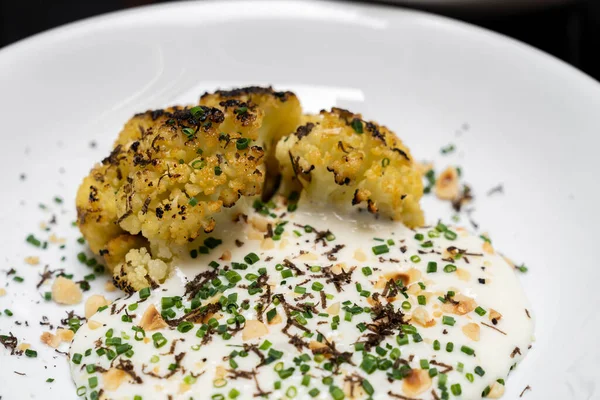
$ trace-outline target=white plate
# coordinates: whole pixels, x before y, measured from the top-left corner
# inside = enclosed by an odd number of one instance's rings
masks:
[[[440,8],[446,10],[466,11],[467,12],[480,11],[491,12],[498,11],[507,12],[522,11],[536,9],[540,9],[577,2],[582,0],[389,0],[390,2],[395,3],[422,7],[435,8]]]
[[[34,286],[42,266],[28,266],[22,259],[36,254],[53,268],[63,266],[79,278],[90,271],[76,261],[76,254],[84,248],[75,241],[79,234],[69,224],[74,218],[74,193],[91,164],[104,156],[124,121],[137,111],[183,101],[194,101],[203,90],[246,83],[273,83],[276,87],[296,90],[310,111],[335,105],[354,109],[393,128],[421,159],[435,159],[438,168],[458,163],[477,194],[475,220],[495,239],[493,244],[518,262],[526,262],[531,271],[522,277],[537,319],[535,348],[508,381],[507,399],[515,399],[528,384],[533,388],[524,399],[591,399],[600,396],[596,386],[600,352],[596,337],[600,322],[596,289],[600,274],[593,250],[597,244],[594,234],[600,224],[597,209],[598,194],[596,156],[600,141],[600,88],[597,83],[563,63],[522,44],[458,22],[421,13],[383,7],[323,3],[251,1],[184,3],[138,9],[83,21],[42,34],[0,51],[0,88],[2,197],[0,211],[3,270],[14,267],[25,282],[17,283],[0,274],[0,283],[9,293],[0,299],[0,310],[11,309],[15,316],[0,315],[0,332],[10,331],[39,351],[38,359],[10,357],[0,349],[0,395],[5,399],[76,397],[67,370],[67,361],[40,343],[40,316],[47,315],[54,324],[68,309],[43,302]],[[60,220],[53,232],[69,238],[66,250],[40,251],[25,243],[25,236],[32,232],[43,238],[38,222],[51,219],[52,211],[38,209],[37,203],[47,203]],[[451,212],[430,199],[424,203],[430,220]],[[458,152],[448,157],[439,156],[439,148],[455,142]],[[486,191],[502,181],[506,194],[487,197]],[[52,204],[55,194],[65,198],[63,206]],[[27,320],[29,328],[14,322]],[[60,264],[60,254],[68,258]]]

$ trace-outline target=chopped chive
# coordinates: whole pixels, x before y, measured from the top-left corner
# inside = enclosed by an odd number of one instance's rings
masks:
[[[249,139],[247,138],[238,138],[236,142],[236,148],[239,150],[243,150],[247,148],[249,144]]]
[[[373,250],[374,255],[378,255],[386,253],[390,252],[389,251],[389,247],[385,244],[381,244],[383,245],[379,245],[372,247],[372,252]]]
[[[259,256],[252,252],[251,252],[244,257],[244,261],[249,264],[251,265],[255,263],[260,260]]]
[[[353,129],[356,133],[361,134],[363,133],[363,124],[361,120],[357,118],[354,118],[351,122],[350,124]]]
[[[443,316],[442,319],[442,323],[445,325],[454,326],[456,322],[454,318],[450,316]]]
[[[461,345],[461,351],[466,354],[469,355],[474,355],[475,351],[471,348],[463,345],[462,347]]]
[[[462,393],[461,385],[458,383],[456,384],[451,385],[451,392],[456,396],[460,396]]]
[[[30,349],[26,349],[25,351],[25,355],[28,357],[32,358],[36,358],[37,356],[37,351]]]
[[[434,261],[429,261],[427,265],[427,273],[433,273],[437,272],[437,263]]]
[[[452,264],[449,264],[444,267],[444,272],[449,273],[454,272],[458,269],[457,268],[456,266]]]

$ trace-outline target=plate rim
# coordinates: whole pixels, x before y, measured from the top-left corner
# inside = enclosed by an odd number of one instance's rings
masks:
[[[572,79],[577,79],[587,84],[588,88],[594,87],[600,98],[600,82],[589,75],[555,56],[522,41],[477,25],[450,17],[441,15],[427,11],[409,8],[404,5],[353,3],[345,3],[341,1],[329,0],[283,0],[277,3],[280,9],[300,6],[308,4],[331,8],[363,10],[376,9],[383,9],[396,14],[404,14],[412,18],[417,18],[440,25],[447,29],[460,29],[489,42],[506,45],[513,51],[517,50],[523,51],[546,66],[557,68]],[[64,24],[35,34],[8,45],[0,49],[0,62],[4,61],[20,51],[27,51],[27,48],[41,45],[45,41],[58,38],[62,35],[66,38],[69,33],[96,25],[109,23],[122,18],[130,19],[137,14],[144,13],[157,13],[166,9],[206,7],[213,5],[230,5],[242,3],[269,4],[270,0],[221,0],[189,1],[182,0],[173,2],[146,5],[105,13]],[[236,10],[236,6],[228,9]]]

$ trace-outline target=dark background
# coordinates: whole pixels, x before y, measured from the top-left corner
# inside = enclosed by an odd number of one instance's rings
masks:
[[[558,57],[587,73],[600,81],[600,58],[597,54],[600,49],[600,0],[579,0],[566,5],[545,7],[527,11],[505,10],[501,12],[480,11],[480,12],[458,11],[454,9],[440,10],[428,10],[461,19],[476,24],[521,40]],[[4,46],[33,34],[73,21],[107,12],[141,5],[169,1],[167,0],[0,0],[0,47]]]

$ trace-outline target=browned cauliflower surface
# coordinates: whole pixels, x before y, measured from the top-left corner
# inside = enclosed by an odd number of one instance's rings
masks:
[[[421,177],[409,151],[391,131],[348,111],[335,108],[330,112],[303,116],[298,98],[292,92],[275,92],[271,88],[249,87],[202,95],[198,105],[150,111],[136,115],[127,122],[119,134],[110,154],[92,169],[79,188],[76,199],[79,226],[92,251],[104,257],[118,287],[129,292],[159,283],[168,277],[172,256],[215,229],[221,218],[230,218],[249,207],[258,196],[276,186],[274,177],[282,175],[282,191],[301,190],[303,199],[342,208],[356,206],[402,222],[411,227],[423,225],[423,214],[418,204],[423,192]]]
[[[303,190],[303,195],[316,202],[332,204],[337,207],[352,206],[366,206],[368,211],[401,221],[410,227],[421,226],[424,220],[419,204],[423,191],[421,176],[416,168],[409,150],[395,134],[385,127],[362,119],[361,115],[334,107],[330,112],[323,111],[318,115],[306,116],[303,124],[291,135],[280,140],[276,152],[284,182],[290,182]]]
[[[233,92],[221,92],[203,97],[198,107],[177,107],[138,114],[128,121],[118,137],[111,154],[95,167],[81,185],[77,195],[78,222],[81,230],[95,253],[104,255],[110,267],[114,267],[128,249],[146,247],[146,241],[182,245],[193,240],[203,232],[211,232],[215,226],[215,216],[225,208],[233,207],[240,198],[260,195],[265,179],[265,144],[284,134],[279,129],[293,130],[300,118],[301,110],[297,99],[291,92],[276,92],[271,89],[250,88]],[[265,109],[269,111],[269,116],[265,117]]]

